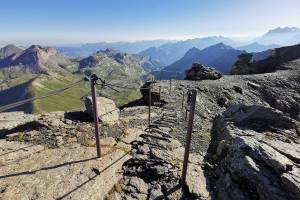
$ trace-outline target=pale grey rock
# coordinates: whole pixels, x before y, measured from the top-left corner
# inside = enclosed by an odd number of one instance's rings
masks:
[[[255,198],[266,199],[299,199],[299,160],[298,144],[299,139],[294,128],[298,122],[279,111],[273,108],[259,106],[233,105],[226,110],[215,122],[215,136],[214,159],[217,160],[217,166],[214,170],[218,177],[216,181],[216,190],[218,198],[230,199],[234,198],[241,199],[251,199]],[[224,176],[223,172],[229,172]],[[239,185],[242,181],[244,186]],[[223,144],[227,144],[225,149]]]
[[[149,154],[150,153],[150,149],[148,145],[146,144],[142,145],[138,147],[138,152],[142,154]]]
[[[162,189],[160,185],[158,184],[157,184],[153,186],[154,187],[149,190],[151,190],[150,193],[149,199],[152,200],[159,199],[163,199],[164,197],[164,195],[162,191],[160,190]]]
[[[143,181],[143,179],[136,177],[130,177],[128,181],[128,187],[127,185],[124,189],[129,192],[135,193],[139,193],[146,194],[148,193],[148,189],[149,189],[147,184]]]
[[[96,102],[98,110],[98,116],[101,121],[105,123],[113,123],[119,120],[120,111],[116,106],[113,100],[103,97],[97,97],[96,100]],[[92,99],[91,97],[87,97],[85,100],[85,105],[87,113],[92,117],[94,116],[93,110]]]

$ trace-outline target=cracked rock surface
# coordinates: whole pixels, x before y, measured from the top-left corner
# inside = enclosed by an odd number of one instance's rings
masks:
[[[217,199],[300,199],[300,175],[299,171],[300,167],[300,143],[299,136],[296,130],[300,123],[286,115],[282,112],[272,108],[257,105],[249,106],[239,104],[230,106],[222,115],[216,119],[213,139],[213,142],[210,147],[210,153],[206,156],[215,164],[214,168],[210,173],[214,174],[215,178],[215,191]]]

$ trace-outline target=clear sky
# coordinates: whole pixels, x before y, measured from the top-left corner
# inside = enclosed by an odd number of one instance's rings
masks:
[[[262,34],[268,30],[280,26],[293,26],[300,27],[300,0],[0,0],[0,44],[7,43],[12,43],[24,45],[32,43],[39,44],[56,44],[79,43],[103,41],[130,41],[152,39],[182,39],[213,35],[236,36],[250,36]]]

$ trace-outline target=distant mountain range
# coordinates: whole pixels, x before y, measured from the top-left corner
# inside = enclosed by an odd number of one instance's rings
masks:
[[[111,49],[116,49],[120,51],[132,54],[135,54],[144,50],[151,47],[156,47],[166,43],[171,42],[170,40],[147,40],[147,41],[125,42],[107,42],[91,43],[79,45],[67,46],[60,46],[56,48],[63,54],[69,56],[73,56],[85,57],[91,55],[100,50]]]
[[[229,74],[232,66],[236,61],[241,53],[245,53],[245,51],[237,50],[223,43],[219,43],[212,46],[206,48],[202,50],[195,48],[188,50],[186,54],[182,58],[158,72],[151,72],[159,79],[168,79],[172,78],[181,79],[184,77],[184,72],[191,67],[193,63],[200,63],[210,67],[213,67],[219,71],[225,74]]]
[[[85,57],[94,53],[100,50],[104,50],[110,48],[133,54],[137,54],[138,53],[143,56],[148,56],[164,67],[169,65],[183,57],[188,50],[194,47],[200,49],[200,50],[218,43],[223,43],[239,50],[244,50],[248,52],[257,52],[288,45],[292,45],[300,43],[300,28],[288,27],[280,28],[280,27],[269,31],[265,34],[250,41],[246,42],[241,42],[222,36],[215,36],[191,39],[180,41],[160,40],[129,42],[115,42],[109,43],[107,42],[93,43],[75,46],[57,47],[60,52],[69,56],[78,56]]]
[[[267,45],[263,45],[256,42],[253,42],[253,43],[246,45],[238,47],[235,49],[242,50],[249,52],[249,53],[254,52],[259,52],[264,51],[270,49],[272,49],[280,47],[280,45],[275,44]]]
[[[276,28],[267,32],[267,33],[262,36],[255,39],[255,41],[261,44],[265,45],[276,44],[282,46],[292,45],[300,43],[300,29],[295,27],[285,27],[281,28],[279,27],[277,28]]]
[[[160,65],[166,66],[176,61],[185,55],[186,52],[190,49],[196,47],[194,48],[202,49],[213,45],[219,43],[224,43],[230,45],[237,45],[238,43],[228,38],[220,36],[215,36],[211,37],[199,38],[187,40],[170,43],[165,44],[158,47],[152,47],[140,52],[140,55],[146,55],[162,64]]]

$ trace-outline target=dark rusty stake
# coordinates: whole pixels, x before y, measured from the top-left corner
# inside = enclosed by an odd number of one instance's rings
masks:
[[[170,78],[169,83],[169,95],[171,95],[171,90],[172,84],[172,80]]]
[[[185,93],[183,91],[182,98],[182,106],[181,110],[183,110],[184,106],[184,99]]]
[[[151,120],[151,85],[149,88],[149,98],[148,102],[149,100],[148,105],[148,123],[150,126]]]
[[[95,129],[96,146],[97,152],[97,157],[100,158],[101,156],[100,142],[99,135],[99,126],[98,113],[96,97],[96,82],[98,79],[98,77],[94,74],[92,74],[90,79],[91,83],[92,100],[93,106],[94,119]]]
[[[185,151],[183,164],[182,179],[182,183],[185,184],[186,184],[186,177],[188,165],[189,155],[192,134],[194,117],[195,106],[196,98],[197,93],[196,90],[191,90],[191,102],[190,106],[189,119],[187,132],[185,148]]]
[[[161,86],[159,86],[159,104],[161,100]]]

